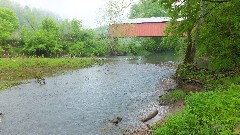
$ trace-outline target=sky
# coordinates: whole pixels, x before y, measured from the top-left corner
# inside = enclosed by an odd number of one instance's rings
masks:
[[[101,19],[103,15],[104,8],[106,7],[106,0],[12,0],[19,3],[24,6],[27,5],[30,7],[32,7],[47,10],[55,13],[59,15],[63,18],[72,19],[78,19],[82,21],[84,27],[91,28],[96,28],[96,27],[101,25]],[[130,8],[130,6],[127,10],[128,13]],[[132,1],[136,2],[139,0],[134,0]],[[124,0],[120,0],[118,1],[122,1]],[[127,0],[130,1],[132,0]]]

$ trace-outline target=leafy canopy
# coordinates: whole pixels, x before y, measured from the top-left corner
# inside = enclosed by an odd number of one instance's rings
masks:
[[[10,38],[14,31],[18,28],[19,24],[18,25],[18,20],[15,13],[11,10],[6,8],[0,8],[0,44],[4,42],[5,41]]]
[[[166,15],[166,10],[162,7],[160,6],[158,2],[152,2],[149,0],[143,0],[139,2],[140,3],[134,4],[131,8],[131,9],[130,13],[129,18],[141,18],[158,17],[162,17]]]
[[[239,8],[240,4],[240,0],[183,0],[176,2],[176,0],[153,0],[154,2],[158,2],[163,7],[167,9],[167,16],[171,18],[169,25],[169,27],[165,30],[168,35],[164,41],[167,43],[172,43],[172,41],[176,42],[184,37],[185,39],[183,44],[187,45],[186,49],[185,58],[184,62],[189,63],[194,63],[195,53],[199,56],[204,56],[208,57],[210,61],[209,68],[216,70],[226,70],[233,69],[239,66],[240,56],[240,42],[239,38],[240,34],[239,29],[240,29],[239,20],[240,22],[239,14],[240,10]],[[178,21],[179,17],[183,20]]]

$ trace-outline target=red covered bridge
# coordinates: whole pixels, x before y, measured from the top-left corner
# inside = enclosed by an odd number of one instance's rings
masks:
[[[145,18],[129,19],[122,22],[118,24],[113,24],[109,26],[109,36],[112,37],[160,37],[165,36],[164,31],[164,30],[166,27],[166,22],[170,21],[169,20],[169,18],[165,17],[154,17],[152,18]]]

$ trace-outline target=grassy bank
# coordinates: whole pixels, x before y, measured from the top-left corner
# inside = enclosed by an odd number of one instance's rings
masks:
[[[96,60],[84,58],[0,58],[0,90],[5,89],[14,85],[20,84],[22,80],[31,79],[38,77],[42,77],[52,75],[54,74],[65,70],[76,69],[87,67],[92,65],[97,62]]]
[[[184,135],[191,134],[207,135],[224,134],[240,134],[240,73],[238,69],[234,71],[214,72],[213,71],[201,70],[194,67],[188,66],[184,67],[180,67],[175,77],[178,82],[180,87],[182,88],[182,92],[177,91],[173,91],[169,93],[162,97],[162,100],[169,103],[173,103],[177,101],[177,99],[182,100],[183,95],[185,95],[181,93],[186,93],[185,101],[185,107],[180,111],[168,117],[165,121],[161,126],[155,128],[154,135],[175,135],[180,134]],[[174,100],[170,100],[173,96]]]

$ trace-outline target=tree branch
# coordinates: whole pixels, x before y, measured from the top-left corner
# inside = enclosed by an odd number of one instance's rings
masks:
[[[220,1],[214,0],[203,0],[201,1],[209,2],[222,3],[226,2],[230,2],[232,0],[218,0]]]

